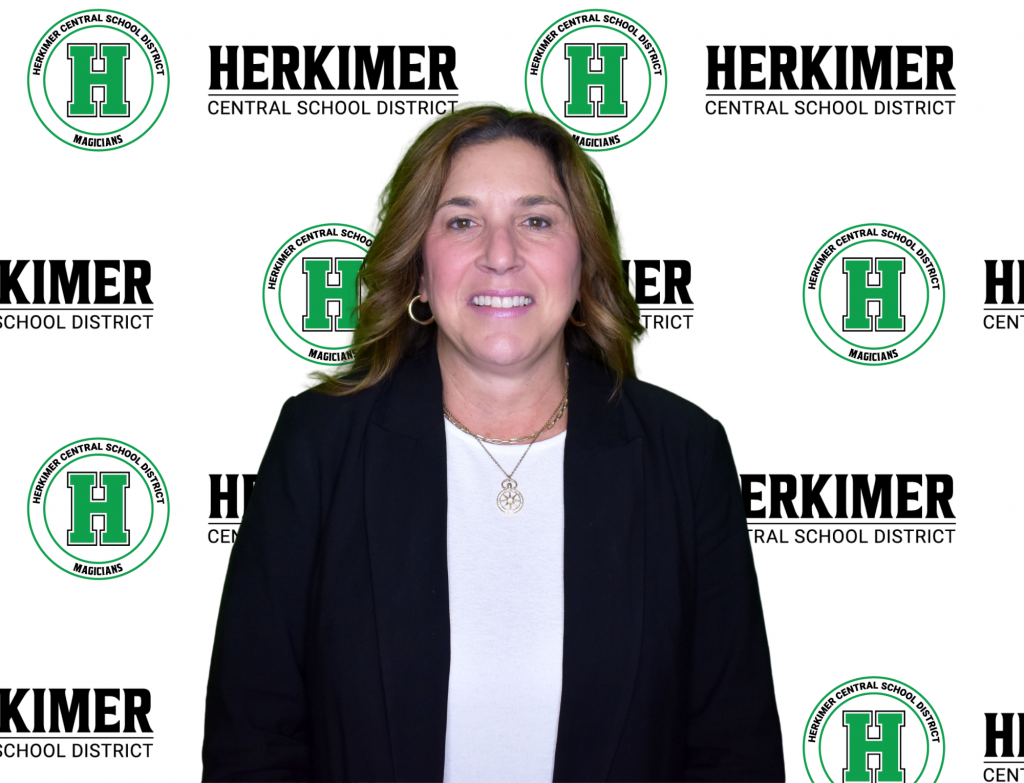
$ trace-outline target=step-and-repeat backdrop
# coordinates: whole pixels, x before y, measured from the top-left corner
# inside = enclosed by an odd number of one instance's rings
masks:
[[[1024,704],[1017,605],[1024,540],[1018,478],[1024,414],[1019,400],[1024,302],[1021,10],[1018,4],[628,2],[597,9],[562,2],[521,4],[130,2],[106,10],[47,0],[8,7],[0,35],[0,200],[0,360],[4,414],[0,458],[0,777],[11,780],[181,780],[198,778],[207,674],[224,568],[282,401],[310,385],[309,374],[351,360],[353,281],[376,229],[377,198],[406,146],[429,121],[460,106],[488,101],[549,114],[567,127],[604,168],[621,222],[624,262],[647,332],[638,350],[639,376],[696,402],[726,425],[739,469],[769,635],[790,780],[1013,781],[1024,767]],[[338,321],[333,332],[306,328],[307,297]],[[311,274],[294,261],[309,255],[337,260]]]

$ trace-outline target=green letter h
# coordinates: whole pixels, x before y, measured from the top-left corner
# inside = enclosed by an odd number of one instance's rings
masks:
[[[843,711],[843,723],[847,731],[847,764],[843,778],[844,783],[872,783],[872,776],[867,764],[868,754],[877,754],[881,757],[879,767],[876,772],[875,783],[903,783],[904,772],[901,766],[901,734],[905,714],[901,711],[888,712],[878,711],[874,716],[880,730],[879,739],[868,739],[867,729],[872,720],[872,711]]]
[[[129,473],[101,473],[100,478],[105,494],[104,500],[97,501],[92,498],[92,491],[96,483],[96,473],[69,473],[67,477],[68,486],[72,491],[72,525],[68,535],[68,545],[96,545],[96,537],[92,525],[92,517],[99,514],[105,517],[100,545],[129,545],[129,535],[125,528],[125,495],[129,482]]]
[[[904,331],[904,319],[901,312],[901,287],[904,264],[904,258],[843,258],[843,269],[847,283],[847,313],[843,320],[843,331]],[[880,301],[880,315],[871,317],[868,313],[868,300]],[[874,263],[881,280],[879,285],[868,285],[868,279]]]
[[[357,277],[362,261],[359,259],[333,258],[340,281],[336,284],[329,284],[332,262],[332,258],[303,258],[303,271],[306,278],[307,307],[303,323],[303,331],[332,331],[331,319],[328,315],[328,301],[340,301],[340,314],[336,318],[332,329],[337,331],[354,329],[356,324],[355,309],[357,305]]]
[[[72,61],[72,100],[67,103],[68,117],[129,117],[129,104],[125,99],[125,62],[130,56],[128,44],[107,43],[98,45],[102,53],[97,57],[97,44],[67,44],[68,59]],[[99,111],[92,96],[93,86],[103,86],[104,96]],[[102,59],[104,70],[96,73],[91,65],[95,59]]]
[[[627,117],[627,103],[623,101],[623,60],[627,59],[627,44],[602,43],[596,45],[599,54],[595,57],[595,44],[567,44],[565,46],[565,57],[569,62],[569,100],[565,102],[565,117]],[[600,102],[595,113],[594,103],[590,99],[591,86],[600,86],[602,93]],[[591,59],[601,60],[601,70],[596,72],[590,70]]]

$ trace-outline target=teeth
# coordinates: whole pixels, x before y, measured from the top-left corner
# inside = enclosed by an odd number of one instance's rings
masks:
[[[481,295],[473,297],[472,301],[474,305],[478,306],[498,308],[509,308],[525,306],[531,304],[533,300],[529,297],[523,296],[510,296],[502,297]]]

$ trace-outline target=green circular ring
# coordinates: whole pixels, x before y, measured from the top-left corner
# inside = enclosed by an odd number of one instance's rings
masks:
[[[906,233],[919,242],[928,252],[936,266],[943,288],[943,295],[942,308],[930,335],[913,351],[892,361],[873,363],[867,363],[853,360],[833,350],[818,334],[810,320],[807,310],[806,294],[802,296],[802,301],[805,317],[812,332],[827,350],[852,364],[860,366],[882,366],[896,363],[905,359],[919,351],[929,341],[936,331],[944,313],[945,297],[945,283],[943,274],[936,258],[925,243],[905,229],[890,224],[878,223],[866,223],[852,226],[834,234],[820,246],[812,258],[803,276],[804,287],[811,268],[822,250],[836,237],[853,229],[870,226],[880,226],[897,230]]]
[[[651,121],[637,136],[622,144],[606,148],[583,148],[589,152],[608,152],[628,145],[640,138],[647,132],[657,119],[663,107],[667,93],[668,73],[667,64],[663,51],[649,31],[633,18],[619,12],[606,9],[582,9],[561,17],[545,27],[545,32],[563,20],[577,14],[592,12],[602,12],[613,13],[634,23],[647,34],[651,41],[656,45],[658,53],[662,56],[662,66],[665,83],[665,89],[658,109]],[[535,41],[528,55],[524,72],[524,88],[531,111],[536,111],[530,99],[528,84],[529,64],[538,43],[545,36],[543,32]],[[591,137],[598,138],[593,134],[586,134]]]
[[[139,24],[152,38],[157,45],[164,60],[167,82],[167,89],[164,100],[156,117],[147,129],[137,137],[126,143],[116,147],[94,148],[77,146],[63,139],[48,126],[41,118],[32,98],[31,81],[32,64],[34,57],[46,35],[41,36],[33,48],[26,76],[26,84],[32,109],[44,128],[60,141],[74,149],[89,152],[106,152],[118,150],[129,146],[145,136],[155,125],[162,115],[169,97],[170,87],[170,74],[169,59],[164,48],[159,41],[143,23],[127,14],[111,9],[100,9],[94,8],[81,10],[64,17],[48,27],[47,31],[51,30],[62,22],[77,15],[94,12],[107,12],[116,14]]]
[[[873,679],[884,680],[902,685],[917,695],[931,710],[939,726],[940,732],[943,738],[942,747],[942,756],[935,780],[939,780],[944,763],[945,753],[945,737],[944,730],[937,712],[928,700],[916,689],[906,683],[891,677],[871,676],[863,676],[846,681],[834,687],[819,700],[811,711],[803,732],[801,742],[804,765],[809,780],[815,783],[807,762],[806,742],[805,738],[815,713],[823,702],[837,689],[854,682]],[[882,224],[860,224],[864,225],[884,225]]]
[[[26,508],[31,535],[38,548],[51,563],[63,572],[88,581],[104,581],[122,577],[140,568],[153,556],[163,542],[170,525],[170,498],[168,486],[162,474],[150,458],[140,450],[131,444],[116,439],[100,437],[91,437],[74,441],[66,444],[54,452],[44,461],[43,466],[47,464],[61,451],[79,443],[101,440],[118,443],[132,449],[144,457],[158,475],[164,488],[167,508],[167,523],[159,541],[146,559],[130,570],[114,575],[103,577],[92,577],[67,570],[52,560],[39,543],[31,524],[31,507],[32,489],[41,470],[37,470],[30,485]]]
[[[273,264],[284,248],[298,236],[313,229],[334,226],[350,228],[360,232],[374,240],[376,236],[370,232],[351,224],[331,223],[323,223],[308,227],[294,234],[279,247],[272,258],[266,272],[263,280],[261,296],[265,318],[272,332],[282,345],[290,352],[307,362],[324,366],[333,366],[337,363],[314,361],[292,349],[278,333],[270,320],[266,302],[266,284]]]

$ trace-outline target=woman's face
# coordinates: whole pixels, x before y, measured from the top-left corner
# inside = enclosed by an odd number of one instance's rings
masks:
[[[578,296],[581,264],[579,239],[568,209],[568,200],[544,151],[520,139],[468,146],[456,155],[432,222],[424,239],[424,265],[420,293],[423,301],[429,302],[442,336],[465,360],[508,370],[525,367],[559,345],[562,331]]]

